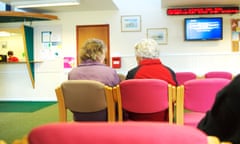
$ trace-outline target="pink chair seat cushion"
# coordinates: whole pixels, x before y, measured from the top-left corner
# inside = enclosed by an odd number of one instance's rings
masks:
[[[49,124],[37,127],[32,130],[29,135],[29,142],[32,144],[60,144],[58,143],[67,144],[172,144],[176,143],[193,144],[207,144],[207,138],[206,134],[199,130],[193,127],[185,126],[181,126],[173,124],[163,123],[133,122],[115,123],[97,122],[95,123],[61,123]]]
[[[184,115],[184,125],[189,125],[190,126],[197,127],[198,124],[205,115],[205,113],[197,112],[186,112]]]

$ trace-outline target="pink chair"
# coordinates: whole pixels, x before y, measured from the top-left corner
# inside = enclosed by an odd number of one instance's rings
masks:
[[[197,77],[197,75],[195,73],[191,72],[176,72],[176,78],[179,86],[180,85],[181,85],[185,82],[189,80],[196,79]]]
[[[164,116],[169,118],[168,119],[171,124],[173,120],[173,104],[172,100],[173,90],[173,86],[172,86],[165,81],[157,79],[129,79],[131,80],[126,80],[121,82],[117,88],[118,89],[113,89],[113,91],[117,90],[117,97],[119,98],[116,98],[118,102],[119,118],[121,122],[122,118],[122,109],[126,110],[128,112],[133,113],[137,115],[139,114],[140,116],[138,118],[132,119],[130,116],[129,120],[144,121],[157,121],[161,118],[160,117],[157,112],[164,112],[168,109],[168,114]],[[143,117],[142,119],[141,114],[145,114],[144,119]],[[147,117],[146,114],[150,114]]]
[[[201,131],[195,128],[187,126],[181,126],[173,124],[161,123],[139,122],[110,123],[97,122],[95,123],[76,123],[54,123],[42,125],[35,128],[31,130],[28,136],[29,144],[172,144],[176,143],[193,144],[208,144],[208,136]]]
[[[202,79],[190,80],[184,83],[184,85],[178,87],[177,90],[176,111],[176,123],[179,124],[190,125],[196,127],[197,125],[204,116],[207,111],[210,110],[215,100],[216,95],[219,90],[220,90],[230,82],[231,81],[227,79],[217,78],[213,78],[209,79]]]
[[[208,72],[203,76],[206,78],[225,78],[231,80],[232,80],[233,76],[232,73],[224,71],[210,71],[212,72]]]

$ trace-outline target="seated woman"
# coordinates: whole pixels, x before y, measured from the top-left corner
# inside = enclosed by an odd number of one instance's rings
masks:
[[[95,80],[109,86],[116,86],[120,81],[119,77],[116,71],[110,67],[106,66],[104,63],[106,48],[102,40],[96,39],[89,39],[80,50],[80,65],[79,65],[75,68],[74,68],[69,72],[68,77],[69,80]],[[107,121],[107,114],[105,109],[104,111],[102,111],[91,113],[85,113],[73,112],[75,121]]]

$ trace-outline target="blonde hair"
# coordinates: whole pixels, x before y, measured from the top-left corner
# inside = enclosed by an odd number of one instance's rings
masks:
[[[136,56],[144,58],[159,58],[159,48],[158,44],[155,40],[151,39],[142,39],[142,40],[135,44],[134,49],[135,47],[135,52]]]
[[[106,48],[103,41],[98,39],[97,39],[93,38],[95,39],[90,39],[86,41],[82,48],[80,50],[80,61],[85,61],[91,59],[89,60],[96,61],[100,61],[100,63],[103,59],[104,61],[106,50]]]

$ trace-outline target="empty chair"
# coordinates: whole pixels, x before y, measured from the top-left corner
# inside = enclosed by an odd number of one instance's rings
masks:
[[[67,109],[73,112],[78,112],[82,114],[82,121],[114,121],[115,119],[115,111],[113,98],[112,93],[112,88],[107,86],[100,82],[92,80],[67,80],[60,85],[62,86],[57,87],[55,90],[58,102],[59,114],[59,120],[65,122],[67,121]]]
[[[231,80],[219,78],[212,78],[210,79],[202,79],[190,80],[184,83],[184,85],[177,87],[176,111],[176,123],[179,124],[190,125],[196,127],[197,127],[197,125],[204,116],[207,111],[210,110],[214,102],[217,92],[227,85],[230,81]],[[188,110],[187,112],[184,110]]]
[[[171,123],[173,120],[172,96],[173,94],[173,86],[172,86],[165,81],[157,79],[131,79],[123,81],[115,88],[114,89],[115,93],[117,93],[115,97],[115,98],[118,103],[118,111],[120,122],[122,119],[122,113],[123,113],[122,109],[127,112],[128,116],[128,120],[143,121],[161,121],[162,116],[163,117],[167,118],[166,119],[165,121],[169,121]]]
[[[232,73],[224,71],[213,71],[205,73],[204,77],[207,78],[225,78],[231,80],[233,77]]]
[[[176,72],[176,78],[179,86],[180,85],[181,85],[185,82],[189,80],[196,79],[197,77],[197,75],[195,73],[191,72]]]
[[[100,122],[92,123],[82,123],[54,123],[42,125],[35,128],[30,131],[28,138],[30,144],[56,144],[60,143],[67,144],[172,144],[176,143],[193,144],[207,144],[209,140],[209,143],[214,141],[209,139],[207,135],[201,131],[195,128],[187,126],[181,126],[173,124],[163,123],[136,122],[113,123],[104,123]],[[210,143],[212,144],[218,144],[216,143]]]

